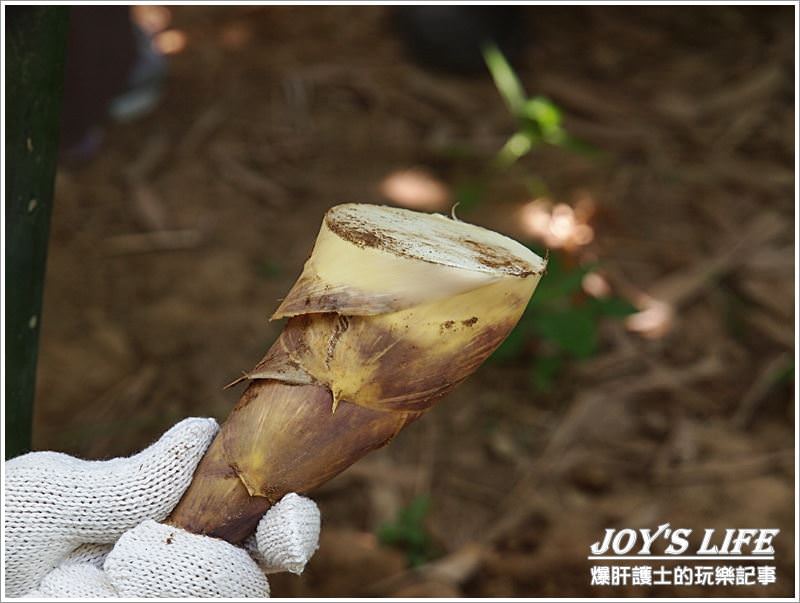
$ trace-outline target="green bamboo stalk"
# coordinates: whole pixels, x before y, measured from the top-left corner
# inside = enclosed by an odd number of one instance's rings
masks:
[[[6,370],[6,459],[30,451],[34,392],[44,277],[58,147],[59,117],[62,93],[68,12],[66,7],[38,6],[7,6],[6,11],[6,130],[5,134],[6,178],[5,190],[6,302],[5,366]]]

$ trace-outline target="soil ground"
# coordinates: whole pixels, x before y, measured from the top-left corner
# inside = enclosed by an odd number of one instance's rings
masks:
[[[505,171],[481,171],[515,127],[488,74],[460,78],[427,70],[411,61],[392,30],[389,9],[381,7],[172,7],[172,25],[186,34],[187,48],[171,57],[164,99],[153,113],[133,123],[109,125],[100,155],[84,167],[59,170],[46,287],[35,423],[35,445],[95,459],[133,453],[184,416],[225,417],[240,392],[221,387],[257,361],[282,327],[266,320],[306,259],[325,209],[338,202],[388,203],[380,185],[387,175],[420,165],[452,191],[482,175],[483,199],[460,217],[535,243],[520,217],[520,208],[537,194],[571,206],[591,200],[593,241],[560,253],[574,263],[594,262],[615,293],[641,305],[644,294],[663,303],[640,319],[651,337],[622,320],[603,320],[597,354],[569,365],[547,394],[530,387],[531,358],[487,365],[394,441],[312,494],[323,513],[322,546],[303,576],[273,576],[272,594],[285,596],[432,595],[442,596],[792,595],[794,580],[794,376],[794,319],[793,24],[792,7],[674,7],[544,7],[528,9],[530,42],[515,66],[529,93],[546,95],[561,107],[568,131],[601,151],[593,157],[544,146]],[[675,528],[781,528],[776,544],[777,584],[768,586],[590,587],[589,547],[610,527],[654,527],[667,521]],[[378,542],[376,530],[419,496],[427,496],[431,562],[411,569],[402,550]]]

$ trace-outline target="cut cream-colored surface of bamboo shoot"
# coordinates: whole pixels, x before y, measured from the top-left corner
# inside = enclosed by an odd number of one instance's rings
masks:
[[[252,532],[264,511],[288,492],[307,492],[339,473],[366,453],[385,444],[475,370],[493,352],[518,322],[545,268],[545,261],[521,244],[498,233],[444,216],[376,205],[346,204],[332,207],[325,216],[314,247],[302,273],[271,318],[288,318],[285,328],[262,360],[242,378],[250,383],[199,466],[192,483],[169,520],[177,526],[237,542]]]

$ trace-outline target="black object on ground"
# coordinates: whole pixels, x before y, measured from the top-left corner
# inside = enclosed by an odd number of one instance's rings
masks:
[[[396,28],[408,51],[414,59],[424,66],[456,74],[470,74],[485,71],[485,66],[482,54],[482,45],[494,42],[511,61],[518,55],[526,41],[525,13],[519,7],[511,6],[405,6],[395,9],[394,16]]]

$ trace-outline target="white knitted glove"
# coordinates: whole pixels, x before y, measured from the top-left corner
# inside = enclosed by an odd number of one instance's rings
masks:
[[[135,456],[104,461],[85,461],[55,452],[33,452],[7,461],[4,496],[5,594],[9,596],[70,597],[264,597],[270,594],[265,572],[277,571],[301,572],[318,545],[320,514],[313,501],[290,493],[264,515],[254,536],[240,548],[218,539],[194,534],[157,522],[167,517],[188,486],[197,465],[219,428],[213,419],[190,418],[178,423],[155,443]]]

